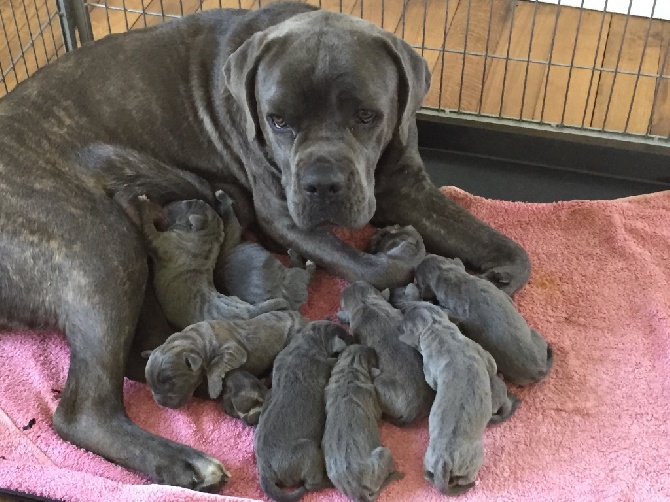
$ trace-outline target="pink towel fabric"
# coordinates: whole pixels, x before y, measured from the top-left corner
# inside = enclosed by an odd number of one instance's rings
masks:
[[[515,203],[481,199],[449,186],[444,192],[487,222],[517,240],[529,251],[534,267],[530,282],[514,299],[531,326],[539,330],[554,347],[555,365],[547,380],[517,391],[524,401],[511,421],[489,428],[485,434],[486,457],[476,487],[459,498],[464,501],[657,501],[670,499],[670,191],[612,201],[576,201],[547,204]],[[69,351],[62,335],[31,332],[0,333],[0,487],[68,501],[169,501],[264,500],[257,482],[252,443],[253,429],[224,415],[214,402],[193,399],[184,409],[170,410],[156,406],[146,385],[128,381],[124,388],[129,416],[151,431],[198,448],[223,461],[233,476],[217,496],[157,485],[57,438],[50,421],[66,377]],[[444,498],[422,479],[422,460],[427,442],[427,425],[425,421],[403,428],[382,424],[382,441],[389,446],[406,478],[387,487],[379,501],[436,501]],[[304,313],[314,320],[336,312],[342,282],[320,271],[313,283]],[[307,495],[306,502],[346,500],[333,489]],[[371,233],[370,228],[344,236],[361,248]]]

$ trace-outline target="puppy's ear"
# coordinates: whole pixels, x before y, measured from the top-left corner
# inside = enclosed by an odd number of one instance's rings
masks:
[[[388,302],[390,299],[390,291],[388,287],[380,292],[381,296]]]
[[[223,389],[223,380],[227,372],[228,372],[243,365],[247,359],[247,353],[237,342],[231,341],[221,346],[220,353],[210,363],[207,368],[207,372],[208,392],[211,399],[216,399],[221,393]]]
[[[247,138],[250,142],[254,140],[258,132],[259,122],[257,114],[257,104],[255,94],[255,79],[259,61],[266,48],[267,34],[263,32],[257,32],[242,44],[228,59],[223,68],[224,82],[245,115],[245,127]]]
[[[431,73],[426,61],[408,43],[390,34],[384,36],[387,48],[395,61],[399,72],[401,85],[399,91],[400,100],[399,105],[398,137],[403,146],[407,143],[411,124],[429,89],[431,81]]]
[[[453,258],[453,263],[459,267],[465,270],[465,266],[461,259],[456,257],[457,258]]]
[[[332,354],[338,354],[345,350],[348,344],[341,338],[336,336],[331,339],[329,346],[329,352]]]
[[[153,351],[151,350],[146,350],[141,352],[141,357],[148,359]]]
[[[191,371],[195,372],[199,371],[202,365],[202,359],[198,354],[188,353],[184,355],[185,364]]]
[[[197,231],[202,230],[205,226],[205,219],[202,215],[198,215],[194,214],[193,215],[189,215],[188,219],[191,225],[191,229],[195,231]]]

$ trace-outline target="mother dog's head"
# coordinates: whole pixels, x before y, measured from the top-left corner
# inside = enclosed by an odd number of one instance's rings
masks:
[[[290,215],[299,228],[308,229],[324,224],[356,228],[368,223],[375,213],[374,171],[381,156],[391,141],[403,145],[407,142],[411,124],[429,87],[430,72],[426,63],[408,44],[368,22],[345,15],[324,11],[316,11],[298,15],[269,29],[255,34],[230,56],[224,68],[225,81],[232,95],[244,111],[247,139],[260,142],[269,158],[280,170]]]

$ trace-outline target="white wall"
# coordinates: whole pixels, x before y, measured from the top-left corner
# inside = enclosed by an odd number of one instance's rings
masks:
[[[607,12],[626,14],[628,11],[629,5],[632,5],[630,11],[631,15],[649,17],[652,11],[653,6],[653,18],[670,20],[670,0],[656,0],[656,4],[654,8],[654,0],[607,0],[583,0],[583,7],[592,10],[603,11],[607,2]],[[582,6],[582,0],[560,0],[560,4],[565,6],[578,7]],[[543,3],[558,4],[559,0],[535,0]]]

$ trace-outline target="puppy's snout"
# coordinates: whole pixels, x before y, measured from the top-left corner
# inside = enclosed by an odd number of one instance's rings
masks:
[[[344,190],[346,181],[345,175],[336,167],[332,163],[324,162],[318,162],[307,167],[302,174],[300,182],[300,186],[305,193],[311,196],[324,197],[337,195]]]

